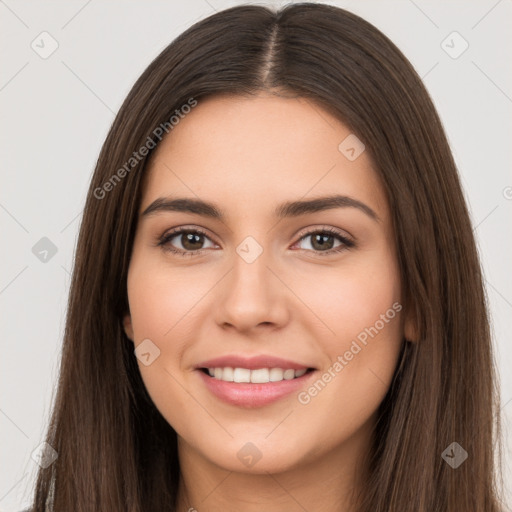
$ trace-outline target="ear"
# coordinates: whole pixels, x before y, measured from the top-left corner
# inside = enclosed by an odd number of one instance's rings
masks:
[[[134,341],[133,327],[132,325],[131,318],[130,314],[126,314],[123,319],[123,327],[126,334],[128,338],[132,341]]]
[[[406,314],[404,325],[404,335],[405,339],[411,342],[416,342],[419,340],[419,336],[417,322],[412,309],[410,309]]]

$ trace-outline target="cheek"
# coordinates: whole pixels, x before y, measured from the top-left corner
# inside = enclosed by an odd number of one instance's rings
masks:
[[[344,343],[355,338],[367,328],[374,326],[376,322],[383,335],[390,336],[397,333],[398,321],[387,321],[383,327],[379,319],[391,309],[388,320],[398,317],[397,307],[393,308],[393,303],[400,303],[400,278],[398,269],[391,253],[385,247],[380,251],[375,251],[361,258],[354,258],[353,263],[348,263],[321,275],[312,275],[309,279],[298,281],[303,283],[297,293],[307,298],[307,303],[311,310],[329,330],[329,335],[321,338],[326,340],[328,351],[332,353],[343,347]]]
[[[194,305],[204,296],[205,291],[197,279],[190,279],[190,274],[171,271],[159,262],[152,265],[139,266],[135,260],[130,269],[128,280],[128,291],[130,310],[135,337],[138,342],[145,338],[155,339],[167,347],[176,345],[169,343],[175,333],[180,330],[181,322],[192,314]]]
[[[336,410],[347,420],[347,414],[350,410],[354,418],[365,417],[375,410],[387,391],[396,367],[402,341],[400,318],[401,305],[399,272],[392,254],[383,250],[359,259],[354,265],[341,267],[324,279],[318,280],[311,279],[303,283],[304,288],[298,293],[307,294],[309,308],[323,321],[320,325],[315,322],[316,341],[326,356],[326,366],[321,370],[328,384],[324,388],[319,384],[322,398],[315,402],[320,409],[327,403],[331,404],[328,409],[334,414]],[[312,390],[313,395],[318,392]]]
[[[190,309],[201,298],[201,291],[180,279],[179,274],[166,271],[158,265],[137,266],[137,262],[132,260],[128,280],[128,294],[136,347],[148,338],[158,347],[158,356],[148,365],[137,359],[139,370],[146,389],[156,407],[177,432],[185,431],[190,422],[190,416],[182,413],[194,408],[194,403],[185,389],[180,366],[182,355],[191,336],[187,323],[191,314]],[[201,412],[194,410],[197,415]]]

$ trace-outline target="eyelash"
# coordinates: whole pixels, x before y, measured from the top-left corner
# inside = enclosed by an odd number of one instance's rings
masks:
[[[170,252],[183,257],[193,256],[209,249],[200,249],[192,251],[185,251],[173,248],[167,245],[173,238],[182,233],[197,234],[210,238],[207,233],[199,228],[192,228],[180,227],[168,233],[166,233],[160,237],[156,245],[161,247],[162,250]],[[313,252],[321,256],[330,255],[355,247],[355,243],[349,238],[344,236],[339,232],[332,228],[327,227],[321,229],[311,230],[301,235],[298,242],[309,236],[319,234],[327,234],[339,239],[342,243],[339,247],[325,251],[316,251],[308,249],[300,249],[309,252]]]

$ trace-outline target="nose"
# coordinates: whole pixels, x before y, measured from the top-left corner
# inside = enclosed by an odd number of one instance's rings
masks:
[[[233,266],[224,279],[218,291],[218,297],[216,307],[216,320],[218,325],[225,329],[229,328],[246,333],[256,329],[268,329],[272,330],[282,328],[289,320],[290,315],[289,304],[291,292],[283,282],[282,278],[265,250],[253,261],[247,260],[235,253],[233,260]]]

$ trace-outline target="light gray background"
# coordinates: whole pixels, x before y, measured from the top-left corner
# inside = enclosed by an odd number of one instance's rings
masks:
[[[0,217],[2,228],[2,262],[0,270],[0,304],[2,311],[0,372],[2,388],[0,408],[0,511],[18,511],[30,501],[37,468],[30,455],[40,443],[45,430],[57,376],[74,247],[89,180],[102,143],[120,105],[137,77],[170,41],[197,20],[224,8],[242,3],[217,0],[165,1],[32,1],[0,0],[0,38],[3,58],[0,73],[2,175],[0,197]],[[511,0],[448,2],[362,0],[327,2],[350,10],[376,25],[402,49],[424,80],[440,114],[461,173],[482,258],[495,335],[496,356],[501,377],[503,422],[505,431],[505,485],[512,488],[512,375],[512,345],[509,334],[512,328],[511,230],[512,192],[511,160],[512,88]],[[57,253],[42,263],[31,250],[42,237],[47,237],[57,246]],[[44,30],[58,42],[58,49],[45,60],[31,48],[32,41],[48,50],[51,41],[40,42]],[[463,42],[452,36],[443,42],[455,30],[470,44],[466,51],[454,59],[445,50],[457,52]]]

